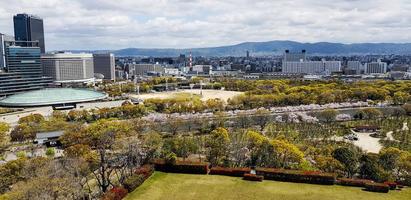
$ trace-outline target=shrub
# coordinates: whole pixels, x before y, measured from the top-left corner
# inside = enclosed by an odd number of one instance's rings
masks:
[[[138,168],[134,171],[134,173],[139,175],[143,175],[145,179],[149,178],[152,174],[154,171],[154,169],[152,165],[143,165],[142,167]]]
[[[165,157],[165,163],[168,164],[175,164],[177,160],[177,155],[175,153],[171,152],[172,153],[168,153]]]
[[[138,168],[134,171],[134,174],[129,177],[127,177],[125,181],[123,183],[124,188],[128,190],[130,192],[134,190],[138,187],[144,183],[144,181],[150,177],[154,171],[154,170],[153,166],[149,165],[143,165],[142,167]]]
[[[344,178],[340,178],[337,180],[337,184],[345,186],[362,187],[366,187],[364,186],[368,183],[372,183],[373,182],[372,180],[364,179],[356,179]]]
[[[373,183],[366,183],[365,188],[368,191],[375,192],[388,193],[390,188],[389,187],[388,185],[380,183],[375,183],[371,182]]]
[[[210,170],[210,174],[215,175],[222,175],[238,177],[243,177],[244,175],[245,174],[250,172],[252,170],[249,168],[230,168],[216,167],[212,167]]]
[[[134,174],[128,177],[124,181],[123,185],[125,189],[126,189],[130,192],[134,190],[139,186],[144,183],[145,179],[146,180],[143,175],[139,174]]]
[[[138,174],[134,174],[126,178],[126,179],[123,184],[124,188],[128,190],[130,192],[134,190],[138,187],[143,184],[146,179],[145,179],[144,175]]]
[[[50,157],[54,157],[55,155],[55,149],[53,148],[47,148],[46,153],[45,154]]]
[[[332,185],[334,184],[336,177],[336,175],[331,173],[326,173],[310,171],[288,170],[283,169],[265,168],[258,168],[256,169],[257,175],[265,176],[264,177],[264,179],[271,180],[290,182],[307,183],[315,184]]]
[[[168,163],[163,160],[159,159],[153,161],[154,166],[155,170],[165,172],[179,173],[198,174],[207,174],[209,170],[209,163],[195,162],[188,162],[178,161],[177,160],[175,164],[172,164]]]
[[[397,183],[395,182],[386,181],[385,183],[384,181],[384,184],[389,186],[390,190],[395,190],[397,187]]]
[[[103,195],[102,200],[120,200],[124,198],[128,193],[128,192],[125,188],[119,187],[114,187]]]
[[[244,180],[253,181],[259,181],[259,182],[263,181],[264,177],[262,176],[258,176],[260,175],[245,173],[247,174],[244,174],[243,178]]]

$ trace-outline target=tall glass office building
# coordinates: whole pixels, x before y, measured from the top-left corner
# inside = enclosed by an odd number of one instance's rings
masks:
[[[25,14],[18,14],[13,17],[14,24],[15,41],[38,41],[38,46],[40,47],[41,53],[45,53],[45,49],[44,32],[43,20],[40,18],[36,16]],[[32,43],[26,43],[23,45],[29,45]]]
[[[4,58],[6,62],[6,67],[4,71],[0,73],[0,97],[6,96],[21,92],[38,89],[44,88],[52,83],[52,77],[43,77],[43,75],[40,58],[41,53],[39,47],[35,47],[34,48],[35,44],[28,44],[24,45],[25,42],[20,42],[11,41],[7,42],[4,42],[4,46],[5,52]]]

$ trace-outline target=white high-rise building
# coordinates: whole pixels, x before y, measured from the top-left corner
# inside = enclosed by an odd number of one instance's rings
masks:
[[[2,34],[1,32],[0,34],[0,70],[6,68],[6,58],[5,60],[6,51],[5,42],[10,41],[14,41],[14,37]]]
[[[59,82],[94,82],[94,73],[93,54],[87,54],[57,53],[54,54],[50,54],[42,55],[41,58],[42,66],[43,70],[43,74],[47,76],[53,77],[54,81]]]
[[[367,74],[371,74],[386,73],[387,71],[387,63],[383,62],[382,63],[380,59],[376,62],[367,63],[365,73]]]
[[[340,72],[341,70],[341,62],[339,61],[325,61],[324,59],[321,61],[307,61],[306,58],[305,52],[303,49],[302,53],[292,54],[288,52],[290,51],[286,51],[284,55],[284,59],[282,65],[282,72],[285,73],[303,74],[316,75],[328,75],[334,72]]]

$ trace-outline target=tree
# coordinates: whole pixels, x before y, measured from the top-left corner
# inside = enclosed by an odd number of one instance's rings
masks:
[[[18,124],[30,124],[28,125],[35,124],[39,124],[44,121],[45,121],[45,118],[40,114],[30,114],[30,115],[23,117],[22,117],[18,120]]]
[[[169,115],[167,118],[166,125],[170,133],[174,135],[178,135],[177,134],[179,130],[183,124],[183,121],[179,118],[173,118]]]
[[[25,166],[27,162],[27,158],[21,158],[16,160],[8,162],[3,165],[0,165],[0,193],[4,193],[4,192],[8,191],[10,186],[19,181],[24,180],[24,173],[23,171]]]
[[[365,119],[376,119],[382,116],[383,115],[381,111],[375,108],[367,108],[363,109],[363,114],[364,112]]]
[[[11,141],[15,141],[22,142],[26,140],[33,139],[35,138],[35,134],[38,130],[37,128],[33,126],[29,126],[28,124],[22,123],[24,124],[20,124],[13,128],[13,129],[10,133]]]
[[[339,172],[343,172],[344,168],[344,167],[339,161],[334,158],[330,156],[317,156],[315,159],[316,163],[316,167],[320,170],[324,172],[328,172],[342,174]]]
[[[195,153],[198,149],[198,145],[194,142],[193,138],[182,136],[176,138],[172,138],[165,140],[163,147],[164,154],[166,154],[170,152],[175,153],[178,157],[182,157],[185,160],[190,154]]]
[[[209,137],[206,141],[207,153],[207,159],[210,163],[213,166],[217,166],[223,164],[223,162],[227,159],[228,153],[228,146],[230,142],[229,134],[227,130],[227,129],[220,127],[212,131]]]
[[[324,110],[319,113],[319,117],[324,120],[324,121],[328,123],[333,121],[335,120],[337,115],[338,115],[338,111],[334,109],[327,109],[325,110]]]
[[[10,127],[7,123],[1,122],[0,123],[0,150],[7,142],[7,134],[10,128]]]
[[[409,116],[411,113],[411,104],[407,103],[406,102],[403,106],[402,104],[402,107]]]
[[[258,109],[254,114],[254,118],[255,124],[258,124],[260,126],[260,130],[263,131],[266,126],[269,122],[271,117],[270,114],[271,114],[269,110],[263,109]]]
[[[148,133],[143,136],[143,146],[146,150],[148,159],[149,158],[154,158],[159,156],[160,154],[161,149],[163,145],[163,141],[162,136],[158,133],[153,131]]]
[[[377,181],[380,181],[381,175],[381,169],[379,166],[378,159],[378,155],[374,154],[364,154],[360,159],[360,164],[359,173],[361,178],[365,179],[369,179]]]
[[[84,198],[83,188],[78,184],[76,179],[69,173],[65,170],[61,163],[57,160],[44,160],[34,161],[35,164],[26,169],[30,174],[26,181],[21,181],[13,185],[12,191],[9,193],[10,199],[60,199],[64,200],[75,199],[79,199]]]
[[[280,161],[280,167],[283,168],[287,168],[291,167],[294,168],[298,167],[300,163],[302,163],[304,156],[303,152],[302,152],[294,145],[284,140],[271,140],[270,144],[273,146],[273,151],[274,156],[278,158]]]
[[[248,131],[247,135],[249,142],[248,147],[251,151],[251,164],[253,165],[265,167],[286,168],[297,168],[303,162],[304,154],[294,145],[285,140],[281,139],[275,139],[271,140],[259,133],[254,131]]]
[[[397,105],[406,103],[410,98],[410,95],[404,92],[400,91],[396,92],[395,91],[393,98],[394,104],[398,104]]]
[[[246,112],[242,111],[238,113],[236,117],[237,124],[239,128],[248,128],[248,127],[250,123],[249,115]]]
[[[112,185],[110,177],[113,175],[114,169],[117,164],[118,159],[110,153],[114,150],[114,146],[116,142],[125,137],[133,135],[133,127],[126,122],[122,122],[111,120],[102,119],[95,122],[86,127],[82,127],[79,132],[74,132],[70,131],[65,133],[63,136],[63,142],[66,144],[72,144],[70,145],[79,144],[88,145],[97,152],[98,156],[98,160],[96,165],[96,169],[92,171],[102,192],[106,192],[110,185]]]
[[[345,171],[347,176],[350,177],[351,177],[356,173],[358,165],[359,160],[357,152],[352,149],[352,148],[345,147],[341,147],[336,149],[332,152],[332,156],[337,160],[344,165]]]

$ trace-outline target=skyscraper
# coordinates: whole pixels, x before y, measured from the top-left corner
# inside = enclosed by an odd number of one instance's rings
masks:
[[[115,79],[115,58],[113,54],[107,53],[109,54],[93,54],[94,64],[94,73],[99,73],[103,75],[105,80],[110,80],[114,81]]]
[[[24,14],[18,14],[13,17],[14,22],[14,26],[15,40],[18,41],[38,41],[41,52],[41,53],[45,53],[44,29],[43,24],[43,20],[40,18],[32,15]],[[27,45],[31,43],[26,43],[23,45]]]

